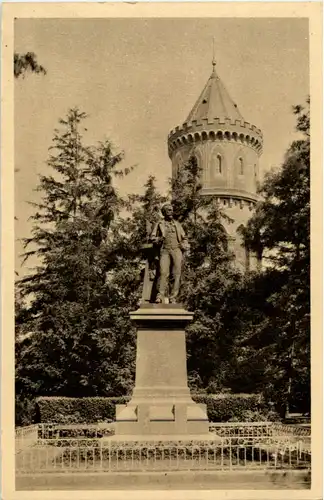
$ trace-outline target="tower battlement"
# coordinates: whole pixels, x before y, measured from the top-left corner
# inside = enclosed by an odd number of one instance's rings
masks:
[[[243,120],[233,120],[229,118],[212,118],[214,119],[206,118],[201,119],[193,120],[189,122],[184,122],[182,126],[177,126],[169,132],[168,138],[181,131],[185,132],[190,131],[194,128],[205,128],[212,125],[212,128],[224,128],[228,127],[232,129],[239,129],[251,131],[262,138],[262,133],[260,129],[254,125],[250,123]]]
[[[169,156],[171,157],[173,151],[184,145],[210,140],[215,141],[232,141],[244,144],[255,149],[258,155],[262,155],[263,137],[261,130],[254,125],[248,122],[237,120],[215,118],[213,120],[206,118],[199,120],[195,120],[185,123],[181,126],[178,126],[171,130],[168,136],[168,142]]]

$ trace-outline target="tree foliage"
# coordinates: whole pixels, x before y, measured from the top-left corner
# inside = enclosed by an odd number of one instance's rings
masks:
[[[15,52],[14,55],[14,77],[17,78],[22,77],[24,78],[27,72],[39,74],[46,74],[46,69],[42,65],[38,64],[37,60],[37,56],[32,52],[28,52],[24,54],[20,54]]]
[[[155,223],[160,216],[160,207],[168,198],[157,191],[154,177],[149,177],[143,194],[121,198],[113,187],[114,176],[124,176],[129,170],[120,167],[124,154],[115,151],[109,141],[86,147],[82,136],[85,114],[73,108],[56,129],[48,161],[52,174],[40,176],[38,190],[42,195],[41,201],[34,204],[33,234],[25,240],[25,259],[37,254],[38,264],[33,273],[18,281],[16,300],[16,387],[18,408],[27,411],[30,398],[37,396],[86,397],[126,395],[131,391],[134,376],[136,332],[129,318],[129,312],[137,308],[140,299],[144,265],[141,247],[147,238],[148,222]],[[185,228],[191,248],[185,257],[180,299],[187,309],[194,312],[194,319],[187,329],[187,349],[189,380],[192,388],[213,392],[231,389],[235,392],[260,392],[283,409],[289,401],[304,409],[309,409],[310,377],[310,285],[309,281],[310,251],[310,160],[309,109],[298,106],[294,110],[301,139],[294,141],[288,150],[281,169],[268,175],[261,188],[263,198],[244,233],[246,244],[265,258],[268,264],[263,270],[242,275],[235,267],[234,257],[228,249],[224,221],[231,223],[213,198],[201,195],[201,172],[194,155],[179,169],[178,174],[171,182],[169,196],[172,200],[175,214]]]
[[[242,279],[234,265],[234,256],[228,251],[227,237],[223,224],[230,221],[212,197],[201,196],[201,170],[194,155],[180,169],[177,176],[172,183],[172,191],[175,213],[182,222],[190,243],[190,250],[185,261],[180,299],[188,309],[194,312],[194,320],[187,329],[188,370],[191,386],[213,392],[221,390],[227,386],[228,373],[231,369],[231,353],[233,341],[232,335],[227,333],[224,311],[226,311],[228,294],[235,281]]]
[[[105,278],[111,269],[118,266],[118,257],[115,247],[113,228],[114,221],[123,205],[112,184],[114,175],[122,175],[126,173],[119,166],[123,158],[123,153],[115,153],[109,141],[90,147],[85,146],[81,133],[86,115],[74,109],[69,111],[67,118],[60,121],[60,129],[56,130],[48,162],[54,174],[40,176],[40,183],[37,189],[42,195],[41,202],[33,204],[35,208],[32,237],[24,239],[25,249],[24,259],[37,254],[38,264],[33,273],[20,280],[18,284],[22,297],[29,300],[28,320],[23,323],[32,334],[28,347],[21,358],[21,350],[17,351],[17,377],[16,390],[18,394],[75,396],[80,395],[117,395],[128,391],[133,377],[131,361],[134,355],[134,333],[125,319],[125,311],[132,305],[130,295],[127,304],[120,299],[118,287]]]
[[[279,170],[270,172],[266,177],[261,189],[263,200],[259,205],[255,214],[250,220],[245,234],[246,242],[252,249],[263,253],[266,266],[262,274],[245,283],[240,293],[242,305],[240,314],[245,328],[247,323],[251,325],[243,336],[246,354],[239,368],[240,373],[243,364],[246,368],[249,364],[257,366],[263,375],[262,387],[266,393],[285,409],[297,407],[303,410],[310,410],[310,221],[310,121],[308,100],[305,107],[297,106],[293,109],[297,120],[297,131],[301,134],[301,138],[293,142],[288,149],[282,166]],[[254,375],[251,370],[250,379]]]

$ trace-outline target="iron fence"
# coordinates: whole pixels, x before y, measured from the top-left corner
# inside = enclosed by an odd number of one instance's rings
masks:
[[[66,438],[83,439],[98,439],[114,435],[115,431],[115,423],[99,424],[59,424],[51,423],[49,424],[43,423],[38,425],[38,443],[41,444],[49,440],[57,440]]]
[[[304,426],[300,425],[288,424],[284,424],[275,422],[271,424],[270,429],[272,433],[273,433],[298,436],[303,437],[310,437],[311,435],[311,426],[309,425]]]
[[[101,440],[93,441],[85,446],[84,441],[72,442],[68,443],[62,439],[61,446],[39,445],[28,449],[16,456],[16,471],[21,474],[40,472],[48,472],[117,471],[144,471],[223,470],[244,469],[248,470],[263,469],[310,469],[310,455],[294,443],[284,446],[270,438],[226,438],[215,442],[156,442],[138,443]]]
[[[224,423],[211,423],[209,426],[209,431],[215,433],[220,437],[226,436],[231,437],[238,436],[255,437],[275,435],[283,435],[305,437],[311,437],[311,431],[310,426],[304,427],[292,425],[288,425],[275,422],[228,422]],[[113,435],[115,431],[115,423],[93,424],[69,424],[43,423],[28,427],[33,428],[38,427],[38,439],[55,439],[59,437],[67,437],[98,438],[109,435]],[[29,428],[20,428],[22,431]]]
[[[257,422],[255,423],[216,423],[210,425],[210,431],[218,436],[218,439],[203,441],[176,441],[138,442],[114,440],[115,427],[113,423],[86,425],[40,424],[16,429],[16,469],[18,474],[37,472],[73,471],[91,470],[95,471],[176,470],[230,470],[234,468],[241,468],[249,470],[260,469],[309,469],[311,462],[311,442],[310,429],[303,433],[295,432],[292,428],[278,423]]]
[[[209,428],[210,432],[214,433],[221,437],[256,437],[269,436],[271,433],[270,428],[271,430],[272,422],[244,422],[240,423],[236,422],[227,422],[225,423],[214,423],[210,424]]]
[[[210,424],[210,431],[215,433],[220,436],[252,436],[250,437],[277,435],[284,435],[306,437],[311,435],[311,426],[300,426],[283,424],[279,422],[227,422],[225,423],[214,423]]]
[[[16,453],[19,453],[24,450],[36,444],[38,440],[39,434],[39,424],[34,424],[28,426],[16,428],[15,433],[15,441]]]

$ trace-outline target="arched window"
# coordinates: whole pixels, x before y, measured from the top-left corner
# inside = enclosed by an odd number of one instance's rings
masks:
[[[223,153],[222,149],[218,147],[214,147],[211,154],[208,164],[208,181],[215,185],[226,175],[226,157]]]
[[[244,173],[244,164],[243,159],[241,156],[239,159],[239,171],[240,175],[243,175]]]
[[[222,172],[222,158],[220,154],[218,154],[216,158],[216,173],[221,174]]]

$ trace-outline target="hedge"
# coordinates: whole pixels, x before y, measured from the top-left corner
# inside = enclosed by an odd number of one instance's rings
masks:
[[[41,397],[36,400],[37,413],[39,422],[46,423],[56,423],[69,424],[78,423],[86,424],[100,422],[107,422],[115,420],[115,404],[126,404],[130,399],[130,397],[101,397],[85,398],[49,397]],[[217,395],[193,395],[194,402],[206,404],[209,421],[214,422],[239,421],[264,420],[268,418],[269,411],[259,395],[253,394],[221,394]]]
[[[257,394],[239,394],[223,393],[225,394],[205,395],[192,395],[193,399],[198,403],[205,403],[207,406],[207,412],[209,421],[214,423],[221,422],[235,421],[239,422],[250,421],[278,420],[278,415],[271,411],[267,403],[263,400],[261,395]]]
[[[39,397],[36,401],[36,409],[38,420],[42,423],[49,423],[53,422],[57,423],[68,424],[80,423],[84,424],[100,422],[107,422],[115,420],[115,408],[116,404],[126,404],[130,399],[130,397],[91,397],[79,398],[57,397]]]

